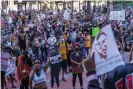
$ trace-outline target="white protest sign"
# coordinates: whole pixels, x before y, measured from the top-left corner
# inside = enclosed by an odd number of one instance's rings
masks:
[[[101,75],[113,70],[115,68],[120,65],[124,65],[126,63],[123,60],[122,56],[121,55],[118,50],[115,40],[112,30],[111,25],[106,25],[108,26],[103,27],[99,33],[96,37],[94,41],[94,43],[92,49],[92,53],[91,53],[93,56],[95,61],[96,67],[96,69],[97,75]]]
[[[8,22],[10,25],[12,22],[12,18],[10,16]]]
[[[119,20],[124,21],[125,21],[125,10],[121,10],[123,11],[111,11],[109,16],[109,20],[116,20],[121,21]]]
[[[29,31],[29,27],[25,27],[24,29],[25,33],[27,31]]]
[[[2,52],[1,55],[1,71],[6,71],[8,67],[8,60],[10,56],[11,55],[7,52]]]
[[[46,17],[46,15],[45,14],[41,14],[41,17],[42,19]]]
[[[69,20],[70,19],[70,15],[71,11],[67,8],[64,12],[64,14],[63,15],[65,20]]]
[[[28,24],[28,27],[34,27],[34,24]]]
[[[7,76],[12,73],[16,70],[15,61],[16,63],[16,58],[14,58],[8,61],[8,66],[5,76]]]
[[[51,64],[55,64],[60,62],[61,60],[61,55],[59,53],[58,55],[51,57],[50,58]]]

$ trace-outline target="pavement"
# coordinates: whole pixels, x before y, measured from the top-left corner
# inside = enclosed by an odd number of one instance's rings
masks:
[[[67,81],[65,82],[61,80],[62,76],[61,73],[63,72],[60,72],[60,76],[59,77],[60,81],[60,85],[59,89],[72,89],[72,73],[66,74],[64,75],[66,76],[64,76]],[[14,85],[18,88],[13,88],[11,87],[11,83],[9,81],[8,82],[6,78],[6,81],[8,88],[5,89],[20,89],[19,88],[20,85],[17,77],[16,70],[15,72],[15,77],[17,81],[15,82],[14,80]],[[52,89],[51,87],[50,80],[50,69],[48,69],[46,73],[47,81],[47,85],[48,89]],[[87,73],[84,72],[82,76],[83,78],[83,85],[84,89],[87,89],[87,84],[88,84],[86,75],[85,74]],[[80,85],[78,77],[77,76],[76,83],[76,89],[80,89]],[[57,89],[56,82],[54,84],[54,88],[53,89]]]

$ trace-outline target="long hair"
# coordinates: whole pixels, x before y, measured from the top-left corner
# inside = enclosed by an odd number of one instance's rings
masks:
[[[97,41],[99,39],[101,35],[103,35],[107,36],[104,32],[100,32],[96,38]]]

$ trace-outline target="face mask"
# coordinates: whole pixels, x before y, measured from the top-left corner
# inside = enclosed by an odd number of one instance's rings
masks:
[[[64,39],[62,37],[61,42],[64,42]]]
[[[11,46],[11,42],[8,42],[7,45],[10,46]]]

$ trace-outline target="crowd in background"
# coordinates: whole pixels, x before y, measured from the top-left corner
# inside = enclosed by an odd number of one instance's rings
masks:
[[[21,82],[21,84],[20,88],[23,89],[28,89],[29,80],[33,81],[31,76],[34,71],[32,71],[34,64],[37,68],[39,63],[42,63],[42,65],[45,65],[46,70],[41,72],[41,73],[46,72],[49,62],[49,49],[51,45],[57,45],[58,50],[61,55],[61,60],[60,64],[62,71],[62,81],[68,81],[64,78],[64,74],[68,74],[70,72],[74,73],[73,74],[73,85],[71,86],[75,87],[76,77],[78,75],[80,82],[81,89],[83,89],[83,83],[82,74],[84,71],[82,65],[81,65],[84,59],[85,60],[90,52],[94,37],[92,37],[92,27],[96,27],[97,26],[101,28],[108,24],[111,24],[119,51],[122,53],[126,52],[130,52],[132,47],[133,41],[133,13],[131,13],[130,8],[126,14],[126,21],[110,21],[109,18],[108,7],[104,7],[103,9],[102,6],[100,10],[100,8],[96,8],[93,12],[95,13],[91,14],[87,14],[79,12],[73,11],[73,15],[71,12],[70,15],[70,19],[64,19],[63,14],[65,10],[65,9],[61,11],[59,10],[58,10],[55,15],[53,11],[49,11],[44,8],[40,11],[36,10],[27,10],[19,12],[14,11],[10,11],[6,14],[3,14],[2,19],[1,17],[2,26],[1,24],[2,47],[2,51],[8,51],[10,55],[10,57],[16,57],[16,62],[18,78]],[[20,71],[24,69],[19,69],[25,67],[26,64],[26,70],[29,72],[25,75],[22,75],[22,71]],[[58,88],[59,86],[59,79],[56,77],[60,77],[59,76],[58,72],[55,77],[57,84]],[[41,84],[42,89],[47,89],[46,84]],[[10,73],[9,77],[12,81],[14,77],[14,76]],[[49,43],[49,38],[55,38],[56,42],[51,41],[51,39]],[[54,76],[51,81],[51,86],[53,89],[53,86]],[[38,89],[37,86],[38,88],[37,84],[34,89]],[[12,82],[12,86],[14,89],[13,81],[10,82]],[[75,51],[76,47],[80,48]],[[53,71],[59,71],[58,69],[56,70],[50,70]],[[22,76],[26,76],[24,80]],[[23,65],[22,60],[24,60],[24,64]],[[76,54],[76,52],[79,52],[79,54]],[[78,65],[80,67],[74,67]],[[3,86],[7,84],[5,82]],[[75,55],[78,55],[78,56],[75,57]],[[53,76],[55,75],[50,75]]]

